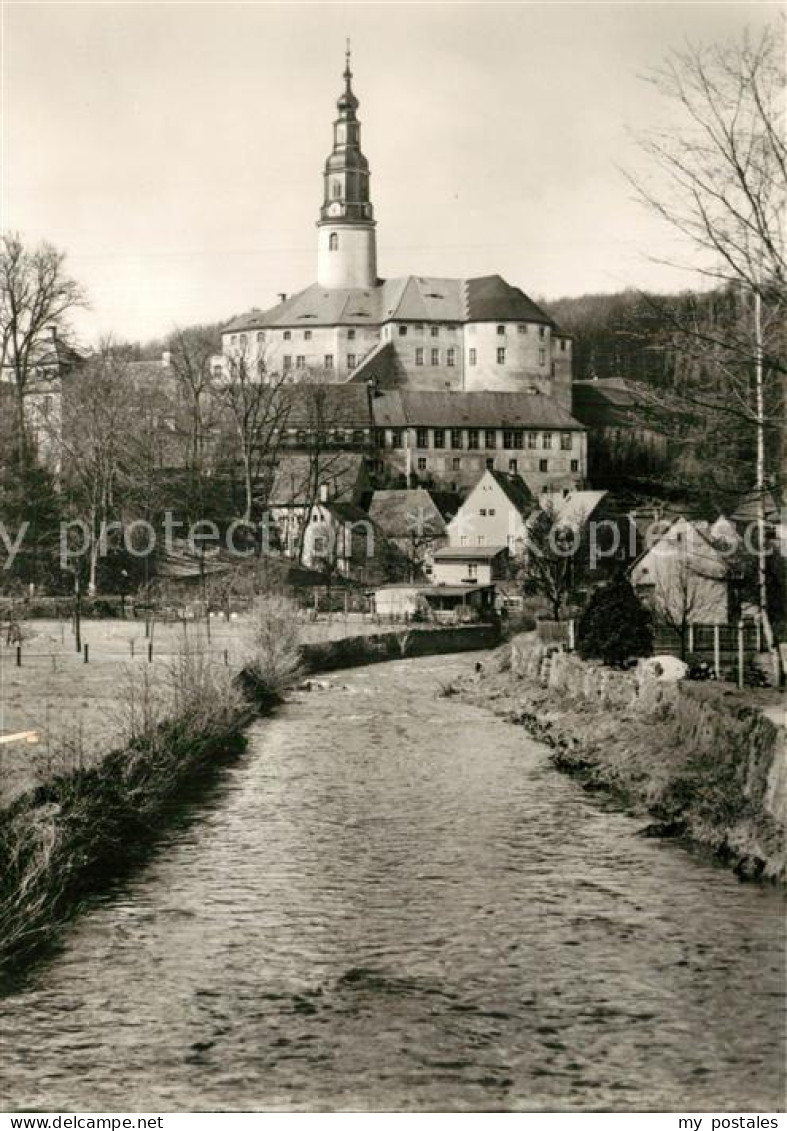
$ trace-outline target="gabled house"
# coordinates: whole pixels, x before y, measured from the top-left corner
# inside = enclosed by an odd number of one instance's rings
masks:
[[[262,487],[269,516],[282,552],[289,557],[298,557],[305,540],[304,528],[314,522],[315,506],[330,504],[348,505],[357,508],[369,490],[369,481],[366,469],[366,461],[361,453],[337,452],[314,455],[287,452],[280,455],[268,473],[267,480]],[[318,521],[326,520],[324,515]]]
[[[509,475],[497,470],[487,469],[473,488],[447,527],[449,543],[454,547],[502,546],[507,548],[511,557],[521,554],[524,549],[527,519],[536,507],[535,501],[523,479],[516,475]]]
[[[642,600],[652,608],[657,617],[681,633],[686,626],[697,624],[728,624],[731,618],[731,567],[723,546],[714,544],[708,532],[693,522],[681,516],[665,526],[664,532],[651,543],[630,566],[629,574],[632,585]]]
[[[378,490],[373,493],[369,507],[369,517],[384,535],[399,551],[409,564],[410,578],[414,579],[419,573],[429,572],[428,560],[433,552],[447,542],[446,524],[438,505],[429,492],[422,488],[405,490]]]

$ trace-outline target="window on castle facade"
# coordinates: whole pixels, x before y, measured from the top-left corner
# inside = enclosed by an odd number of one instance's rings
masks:
[[[433,439],[434,447],[441,449],[445,447],[445,429],[433,429]]]
[[[519,334],[527,334],[527,324],[518,324],[517,330]]]
[[[286,329],[283,333],[283,340],[287,341],[291,340],[291,331],[287,330]]]
[[[416,429],[416,446],[419,448],[429,448],[429,432],[428,428],[420,427]]]
[[[527,447],[530,449],[535,449],[537,446],[538,432],[527,432]]]
[[[431,349],[431,366],[439,366],[439,349]]]
[[[510,473],[516,473],[518,469],[518,464],[517,459],[513,458],[508,460],[508,469]]]
[[[430,328],[430,333],[432,337],[439,337],[439,326],[433,324]]]
[[[304,340],[311,340],[312,338],[312,331],[307,329],[308,330],[304,330],[303,334]]]
[[[297,355],[296,360],[296,368],[301,369],[305,368],[305,355]]]
[[[506,330],[505,325],[499,324],[496,328],[496,333],[501,336],[505,335]]]
[[[399,325],[398,330],[399,336],[406,336],[409,328],[405,325]]]
[[[541,459],[539,462],[539,468],[540,472],[544,473],[548,471],[548,459]]]
[[[485,449],[491,450],[496,448],[496,444],[497,434],[495,430],[491,429],[487,429],[485,432]]]
[[[552,445],[553,437],[551,432],[545,431],[543,434],[543,441],[542,441],[544,449],[551,449]]]
[[[455,349],[452,347],[447,350],[446,359],[446,363],[448,367],[455,367],[455,356],[456,352]]]
[[[461,470],[461,458],[457,457],[452,458],[452,470],[457,471]]]
[[[392,448],[401,449],[403,446],[403,431],[400,429],[394,429],[392,432],[392,439],[391,444]]]
[[[427,467],[427,461],[426,457],[417,457],[417,467],[419,471],[425,471]]]
[[[572,434],[569,432],[565,432],[561,434],[561,450],[571,450],[572,446]]]
[[[565,352],[567,345],[566,341],[565,339],[561,339],[560,344],[560,350],[564,352]]]
[[[477,352],[476,348],[470,348],[468,360],[469,360],[469,365],[474,366],[477,364]]]
[[[331,233],[329,237],[329,250],[333,251],[338,249],[338,235],[335,233]]]
[[[350,370],[354,369],[356,365],[356,354],[347,354],[347,369]]]
[[[543,325],[539,327],[539,338],[544,339],[546,335],[546,329]]]
[[[575,473],[579,471],[579,460],[570,460],[570,470]]]
[[[326,354],[324,358],[324,367],[327,369],[333,369],[334,365],[334,354]]]
[[[423,348],[419,347],[415,350],[415,362],[416,366],[423,366],[424,362],[424,352]]]
[[[477,450],[479,447],[479,433],[478,429],[468,429],[468,450]]]
[[[347,331],[347,336],[348,340],[354,340],[356,336],[356,332],[354,328],[349,328]]]
[[[539,365],[544,367],[546,360],[546,352],[543,348],[539,350]]]
[[[459,449],[463,448],[463,433],[462,429],[452,429],[450,434],[451,440],[451,449]]]
[[[506,352],[505,348],[497,348],[497,364],[505,364],[506,356]]]
[[[292,359],[291,355],[283,355],[283,369],[286,371],[291,369],[292,365]]]

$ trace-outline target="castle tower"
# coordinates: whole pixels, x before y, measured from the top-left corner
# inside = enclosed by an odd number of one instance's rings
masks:
[[[369,195],[369,166],[360,148],[360,126],[356,114],[359,103],[353,92],[348,41],[344,74],[345,88],[337,103],[338,115],[333,124],[333,150],[326,162],[324,173],[324,198],[318,223],[318,285],[325,288],[369,288],[375,285],[377,276],[375,222]]]

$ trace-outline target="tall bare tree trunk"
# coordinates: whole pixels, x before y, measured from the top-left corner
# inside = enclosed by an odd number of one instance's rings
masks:
[[[767,607],[767,559],[765,543],[766,522],[765,507],[766,480],[765,473],[765,424],[763,357],[763,342],[761,296],[759,290],[755,290],[754,299],[755,365],[756,460],[756,471],[755,488],[757,497],[758,555],[758,601],[761,621],[768,650],[773,652],[774,640]]]

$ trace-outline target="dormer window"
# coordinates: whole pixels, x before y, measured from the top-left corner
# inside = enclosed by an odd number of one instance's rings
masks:
[[[338,234],[334,232],[329,234],[329,250],[333,251],[338,249]]]

